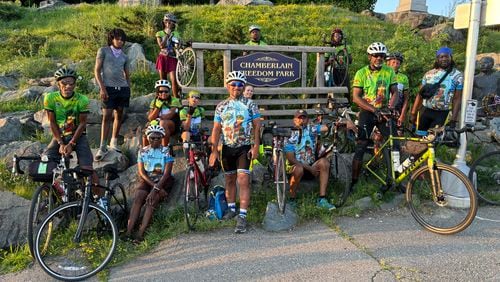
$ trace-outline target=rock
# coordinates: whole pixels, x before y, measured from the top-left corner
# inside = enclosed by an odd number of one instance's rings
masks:
[[[89,104],[90,112],[87,116],[87,123],[90,124],[101,124],[102,122],[102,110],[101,108],[102,104],[100,100],[93,99],[89,99]]]
[[[65,2],[57,0],[46,0],[40,2],[38,10],[45,10],[54,9],[54,8],[67,5]]]
[[[24,99],[27,101],[35,101],[40,100],[42,94],[46,91],[47,87],[41,86],[31,86],[30,88],[20,91],[7,91],[0,96],[0,102],[5,102],[12,101],[20,99]]]
[[[17,246],[26,242],[26,219],[27,219],[30,207],[30,201],[24,199],[11,192],[0,190],[0,248],[5,249],[11,246]]]
[[[355,207],[361,210],[365,210],[377,208],[370,197],[365,197],[356,201],[354,204]]]
[[[271,6],[275,5],[270,1],[264,0],[221,0],[216,4],[219,5],[242,5],[246,6],[255,5],[266,5]]]
[[[405,194],[400,194],[402,193],[398,194],[389,202],[385,202],[381,204],[380,208],[385,211],[389,211],[394,210],[404,205],[405,201]]]
[[[429,28],[427,28],[420,30],[420,32],[426,40],[430,40],[436,36],[443,34],[445,34],[448,36],[447,41],[450,42],[463,42],[465,39],[465,35],[459,30],[455,30],[451,24],[446,23],[442,23]]]
[[[268,202],[264,219],[262,224],[264,230],[273,232],[290,230],[296,225],[298,221],[298,217],[293,207],[286,206],[284,214],[281,214],[278,209],[277,203]]]
[[[150,93],[150,94],[131,99],[129,109],[128,107],[128,112],[131,113],[141,113],[145,115],[148,112],[150,103],[154,99],[156,94],[154,93]]]
[[[122,124],[120,131],[120,135],[132,134],[135,133],[138,128],[144,128],[144,127],[148,121],[147,118],[146,112],[142,112],[144,113],[127,113],[125,119]]]
[[[21,156],[27,156],[40,155],[46,146],[37,141],[14,141],[16,142],[11,142],[7,144],[0,146],[0,159],[3,159],[8,170],[11,171],[13,164],[13,159],[14,155]],[[19,163],[21,170],[26,171],[30,161],[23,161]]]
[[[500,117],[494,117],[490,122],[490,130],[491,134],[490,136],[495,139],[499,144],[500,142]]]
[[[140,71],[147,72],[156,72],[156,68],[155,64],[150,61],[146,59],[143,48],[139,43],[126,43],[124,47],[124,51],[129,59],[129,68],[130,72]]]
[[[378,19],[383,21],[386,18],[385,14],[381,13],[377,13],[373,11],[369,10],[363,10],[360,14],[365,16],[369,16],[374,17]]]
[[[142,145],[142,128],[138,128],[135,132],[130,132],[125,134],[124,140],[124,144],[122,146],[123,150],[128,153],[127,154],[129,159],[129,165],[133,165],[137,163],[137,154]]]
[[[110,149],[102,161],[94,161],[93,166],[96,171],[101,178],[104,174],[103,171],[103,167],[109,165],[113,166],[115,168],[120,172],[125,171],[128,167],[129,162],[126,156],[122,153]],[[72,167],[76,165],[76,158],[74,158],[71,165]],[[93,156],[97,155],[96,154],[98,149],[92,149]]]
[[[119,6],[135,6],[142,5],[155,6],[155,7],[160,5],[162,1],[158,0],[119,0],[118,2]]]
[[[139,179],[137,169],[137,165],[133,165],[128,168],[123,172],[119,174],[121,176],[120,177],[117,181],[123,185],[125,189],[127,197],[131,200],[133,196],[136,188],[139,183]]]
[[[18,84],[18,83],[17,79],[11,76],[10,76],[4,75],[6,76],[0,76],[0,88],[8,89],[9,90],[13,90],[17,88]]]
[[[56,81],[55,77],[51,76],[52,77],[48,77],[37,79],[30,79],[28,80],[28,84],[34,86],[43,86],[47,87],[54,86],[57,88]]]
[[[5,91],[4,93],[0,94],[0,102],[6,102],[16,100],[20,98],[20,94],[15,90],[11,90],[13,91]]]
[[[267,172],[267,168],[263,166],[260,164],[254,164],[252,168],[251,175],[252,184],[258,187],[263,186],[264,184],[264,176],[265,176]]]
[[[5,144],[13,141],[17,141],[21,139],[22,135],[22,131],[21,124],[19,120],[19,119],[11,117],[6,117],[4,118],[0,118],[0,144]]]
[[[417,28],[421,29],[433,27],[435,25],[446,21],[447,19],[446,17],[433,15],[423,12],[404,11],[406,12],[399,12],[387,13],[385,16],[385,20],[393,23],[399,25],[403,24],[407,24],[413,29]]]

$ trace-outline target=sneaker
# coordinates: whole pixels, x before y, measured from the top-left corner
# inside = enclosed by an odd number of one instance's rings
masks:
[[[121,153],[122,153],[121,149],[117,146],[110,145],[109,148],[110,149],[116,152]]]
[[[327,209],[331,211],[332,210],[336,209],[336,207],[332,204],[330,204],[326,198],[320,198],[322,199],[318,199],[317,204],[316,206],[323,209]]]
[[[94,159],[95,161],[99,161],[103,160],[106,155],[109,151],[108,152],[107,148],[99,148],[96,155],[95,155]]]
[[[222,220],[229,220],[233,218],[237,215],[236,211],[232,211],[231,209],[228,209],[224,215],[223,214]]]
[[[236,218],[236,222],[235,233],[245,233],[247,230],[247,222],[246,217],[243,217],[238,215]]]

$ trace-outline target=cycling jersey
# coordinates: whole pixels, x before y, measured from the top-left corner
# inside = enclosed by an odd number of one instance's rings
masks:
[[[197,106],[191,118],[190,127],[189,132],[194,135],[200,134],[201,128],[201,122],[203,118],[204,120],[205,114],[205,109],[202,107]],[[189,107],[185,107],[180,111],[179,116],[180,114],[180,120],[183,121],[187,120],[188,110],[189,112]]]
[[[170,96],[170,99],[165,100],[161,100],[158,98],[153,99],[150,104],[150,109],[160,108],[160,115],[168,114],[168,113],[172,107],[179,108],[181,107],[181,104],[178,98],[177,98]]]
[[[441,83],[439,90],[438,89],[437,94],[429,99],[424,99],[423,104],[424,107],[436,110],[450,110],[452,107],[452,101],[456,90],[463,90],[463,82],[464,78],[462,73],[456,69],[453,69]],[[437,83],[447,71],[443,69],[432,69],[425,74],[422,80],[422,85]]]
[[[161,146],[158,148],[152,148],[151,146],[147,146],[138,151],[137,163],[142,163],[147,174],[154,182],[159,181],[161,178],[168,163],[174,163],[174,158],[170,154],[168,147]]]
[[[180,36],[179,32],[175,31],[174,31],[169,35],[163,30],[161,30],[156,33],[155,37],[159,38],[163,41],[166,36],[169,39],[167,39],[165,48],[161,48],[160,54],[167,55],[174,58],[176,57],[176,54],[174,50],[174,43],[172,39],[175,38],[180,41]]]
[[[404,98],[404,92],[409,90],[409,81],[408,77],[404,74],[403,74],[399,72],[397,74],[396,72],[396,77],[398,92],[398,101],[396,105],[395,106],[396,109],[401,110],[403,106]]]
[[[300,130],[296,130],[292,131],[292,134],[285,145],[284,150],[285,153],[294,152],[296,160],[300,162],[305,164],[312,165],[316,160],[316,141],[321,129],[321,124],[314,125],[312,124],[308,124]]]
[[[245,45],[254,46],[264,46],[268,45],[267,43],[262,40],[258,41],[260,42],[249,41],[245,43]]]
[[[56,122],[60,129],[63,136],[68,136],[74,134],[80,122],[79,117],[81,113],[90,113],[89,98],[77,92],[74,92],[72,98],[65,98],[57,91],[45,94],[44,100],[44,109],[48,111],[54,112]]]
[[[366,66],[357,71],[353,83],[353,87],[363,88],[363,99],[376,108],[381,108],[388,105],[390,98],[390,89],[391,85],[396,84],[396,76],[393,69],[385,65],[383,65],[380,70],[370,70],[369,66]]]
[[[260,118],[261,115],[257,106],[253,101],[241,96],[239,98],[233,99],[229,98],[219,103],[216,108],[214,118],[214,122],[221,123],[222,133],[222,144],[233,148],[251,144],[251,135],[253,124],[252,125],[253,120]]]

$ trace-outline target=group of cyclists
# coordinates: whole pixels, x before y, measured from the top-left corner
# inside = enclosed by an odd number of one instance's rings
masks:
[[[175,30],[177,19],[173,14],[166,14],[163,19],[163,29],[155,34],[160,48],[157,63],[160,78],[155,84],[155,96],[151,103],[147,114],[148,122],[143,139],[144,147],[138,151],[138,171],[140,184],[136,191],[125,237],[139,241],[143,239],[146,228],[151,221],[154,209],[166,198],[173,184],[172,167],[174,160],[169,145],[173,136],[180,134],[185,151],[189,141],[201,138],[201,122],[205,115],[205,109],[200,106],[201,94],[197,91],[188,92],[186,106],[182,106],[175,78],[176,61],[172,48],[178,34]],[[60,91],[45,94],[44,104],[53,138],[45,153],[52,155],[68,155],[75,150],[81,167],[92,170],[93,161],[103,161],[109,149],[119,151],[117,140],[124,110],[129,105],[130,91],[129,60],[122,50],[126,37],[122,29],[113,29],[108,34],[108,46],[99,49],[96,57],[95,76],[100,89],[103,114],[100,145],[94,160],[85,132],[90,99],[74,90],[78,74],[65,66],[54,73]],[[236,219],[235,233],[244,233],[247,229],[246,218],[250,204],[250,165],[259,155],[261,116],[258,106],[252,99],[253,89],[242,72],[233,70],[226,75],[225,84],[229,96],[216,106],[212,133],[210,138],[211,150],[209,165],[214,166],[219,160],[225,177],[226,196],[229,207],[223,219]],[[379,41],[369,45],[367,51],[369,64],[357,71],[350,87],[352,91],[352,102],[359,107],[358,133],[352,167],[352,190],[359,179],[363,157],[372,131],[375,125],[383,135],[388,136],[389,126],[397,127],[404,123],[409,102],[408,97],[409,87],[408,78],[398,71],[405,59],[400,52],[389,53],[386,46]],[[439,82],[436,93],[423,97],[419,92],[411,110],[411,120],[422,130],[443,124],[451,110],[451,124],[457,120],[463,85],[463,75],[455,68],[450,47],[443,47],[436,51],[435,67],[424,75],[421,88]],[[293,125],[301,130],[294,132],[285,145],[287,163],[286,170],[290,177],[290,201],[293,207],[301,178],[319,178],[318,207],[332,210],[336,207],[327,200],[329,162],[323,158],[317,159],[318,135],[329,129],[325,126],[312,123],[306,110],[297,110],[293,118]],[[266,45],[261,39],[260,27],[253,25],[249,28],[250,38],[249,45]],[[395,109],[400,112],[399,120],[388,124],[380,111],[386,107]],[[344,36],[342,30],[335,28],[332,32],[332,46],[339,46]],[[138,233],[133,234],[143,206],[145,211]],[[239,188],[239,209],[236,208],[236,184]],[[331,58],[327,57],[325,64],[332,64]],[[94,173],[93,181],[97,186],[98,180]],[[353,59],[349,56],[344,59],[350,63]],[[108,144],[108,136],[112,127],[111,137]]]

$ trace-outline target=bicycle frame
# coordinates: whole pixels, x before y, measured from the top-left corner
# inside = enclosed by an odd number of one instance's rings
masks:
[[[190,167],[194,167],[195,172],[194,175],[195,181],[196,183],[200,182],[203,187],[208,187],[210,183],[208,178],[206,174],[206,172],[208,168],[204,168],[204,172],[203,173],[195,160],[196,156],[200,158],[207,158],[207,154],[205,151],[201,151],[197,149],[196,148],[196,144],[201,144],[199,145],[205,146],[205,142],[191,142],[190,140],[189,145],[188,158],[188,162],[187,166]]]

